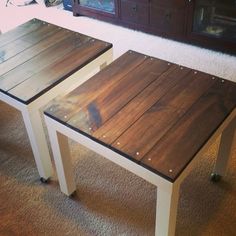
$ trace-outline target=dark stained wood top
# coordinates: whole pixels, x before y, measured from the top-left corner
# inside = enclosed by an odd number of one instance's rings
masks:
[[[212,135],[228,116],[236,107],[236,83],[218,78],[214,76],[134,52],[130,50],[99,73],[64,97],[54,100],[46,110],[45,114],[107,147],[154,172],[172,182],[176,180],[183,170]]]
[[[81,68],[111,48],[112,45],[97,39],[86,36],[37,19],[33,19],[0,36],[0,91],[26,104],[28,104]]]

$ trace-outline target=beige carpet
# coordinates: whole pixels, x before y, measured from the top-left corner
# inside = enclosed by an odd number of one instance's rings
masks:
[[[0,197],[0,236],[33,236],[50,235],[62,236],[66,235],[75,236],[99,235],[103,236],[118,235],[143,236],[154,235],[156,192],[155,187],[112,163],[76,144],[71,142],[77,187],[77,195],[72,199],[67,197],[60,192],[56,176],[54,176],[49,184],[42,184],[39,179],[22,119],[19,112],[0,102]],[[230,162],[227,175],[221,183],[214,184],[208,180],[213,166],[217,147],[217,143],[208,150],[196,165],[196,169],[191,173],[183,184],[181,190],[177,221],[176,235],[181,236],[210,236],[235,236],[236,226],[236,150],[234,146],[233,157]]]

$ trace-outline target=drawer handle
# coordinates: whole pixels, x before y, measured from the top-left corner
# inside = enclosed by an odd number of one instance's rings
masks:
[[[165,17],[167,20],[170,20],[172,16],[171,12],[167,11],[169,12],[166,12]]]
[[[138,12],[137,11],[137,5],[134,5],[131,7],[132,11]]]

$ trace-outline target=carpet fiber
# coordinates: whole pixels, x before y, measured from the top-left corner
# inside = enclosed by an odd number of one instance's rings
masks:
[[[0,236],[22,235],[39,236],[44,235],[48,236],[53,235],[62,236],[66,235],[75,236],[99,235],[104,236],[116,235],[129,236],[154,236],[156,197],[156,191],[155,187],[94,153],[71,141],[70,143],[77,186],[76,197],[68,198],[60,192],[56,175],[54,174],[49,184],[42,184],[39,179],[29,142],[20,113],[0,101]],[[76,18],[67,12],[49,9],[45,10],[35,6],[23,9],[5,9],[3,15],[0,11],[2,30],[4,32],[34,16],[111,42],[114,44],[114,57],[116,58],[128,49],[132,49],[221,76],[236,81],[235,57],[179,43],[104,23],[82,17]],[[226,177],[220,183],[214,184],[208,180],[214,164],[218,146],[218,141],[199,159],[194,170],[183,183],[180,190],[180,199],[177,219],[176,236],[234,236],[236,231],[236,146],[235,144]],[[2,21],[3,17],[8,20],[14,11],[15,16],[9,21]]]

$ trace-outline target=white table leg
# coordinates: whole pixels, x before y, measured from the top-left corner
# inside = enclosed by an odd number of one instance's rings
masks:
[[[170,192],[163,191],[162,189],[157,187],[157,195],[156,216],[156,221],[155,236],[174,236],[175,234],[175,230],[176,222],[177,212],[179,197],[179,185],[176,185],[172,184],[172,191]]]
[[[53,123],[49,121],[49,119],[46,120],[49,136],[52,149],[56,168],[57,173],[61,191],[67,195],[70,196],[76,190],[76,186],[75,181],[73,175],[72,167],[71,158],[68,142],[68,137],[56,131],[53,127]]]
[[[219,176],[224,176],[226,171],[228,162],[230,157],[232,146],[234,139],[236,127],[236,118],[234,118],[224,130],[222,133],[221,138],[218,154],[214,169],[213,173],[213,177],[214,175]]]
[[[34,112],[29,112],[27,108],[22,112],[22,114],[25,125],[29,138],[34,156],[36,163],[37,168],[42,181],[46,181],[48,178],[52,176],[52,165],[48,147],[45,136],[44,130],[40,113],[38,110],[32,111]]]

